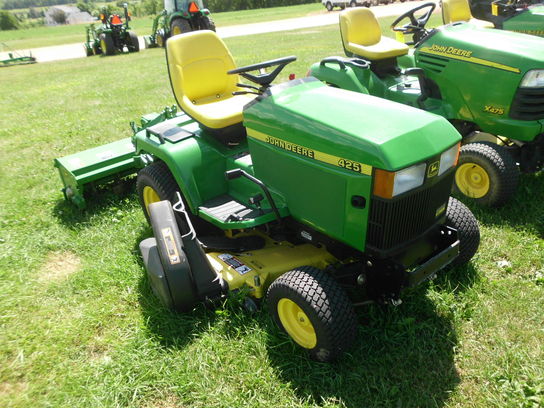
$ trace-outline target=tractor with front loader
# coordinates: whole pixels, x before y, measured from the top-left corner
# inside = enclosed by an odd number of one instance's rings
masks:
[[[498,206],[505,204],[514,194],[518,184],[519,172],[532,173],[541,170],[544,164],[544,39],[512,32],[478,27],[470,23],[456,23],[428,30],[424,27],[437,5],[427,2],[401,15],[391,26],[401,41],[382,36],[379,24],[371,10],[362,8],[347,10],[340,14],[340,30],[346,57],[328,57],[312,66],[309,74],[333,86],[398,102],[437,114],[449,120],[464,137],[455,178],[455,190],[483,205]],[[412,41],[404,42],[404,35],[412,35]],[[414,44],[412,50],[406,44]]]
[[[215,25],[211,17],[210,11],[204,7],[203,0],[164,0],[164,9],[153,21],[151,35],[144,37],[145,44],[146,48],[164,47],[167,39],[171,36],[198,30],[210,30],[215,31]]]
[[[449,24],[463,21],[472,23],[482,27],[494,28],[517,32],[544,37],[544,6],[541,1],[518,0],[441,0],[442,14],[444,24]]]
[[[153,236],[139,243],[150,285],[163,304],[176,311],[189,312],[199,303],[213,304],[231,291],[246,296],[246,304],[253,309],[266,302],[274,320],[299,345],[320,361],[331,361],[351,346],[357,336],[355,306],[375,302],[399,305],[401,292],[429,280],[449,265],[463,265],[470,261],[479,246],[479,226],[469,209],[450,195],[462,137],[452,125],[440,116],[382,99],[330,87],[313,78],[294,79],[277,85],[271,83],[295,57],[288,57],[238,68],[222,40],[212,31],[204,30],[172,37],[166,44],[166,57],[172,90],[181,112],[175,106],[157,114],[143,115],[139,125],[132,123],[133,137],[55,160],[64,184],[65,198],[83,207],[86,188],[137,171],[136,189],[144,215],[152,226]]]
[[[87,56],[98,55],[100,54],[109,56],[126,51],[131,52],[139,52],[139,41],[137,36],[129,27],[130,16],[127,3],[123,4],[125,22],[123,23],[122,18],[117,14],[111,14],[104,8],[100,14],[101,25],[96,28],[94,24],[90,24],[86,29],[86,41],[84,44],[85,51]]]

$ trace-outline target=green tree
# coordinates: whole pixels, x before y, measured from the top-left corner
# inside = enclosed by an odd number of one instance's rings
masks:
[[[6,11],[0,11],[0,30],[14,30],[18,29],[20,25],[19,21],[15,16],[10,13]]]

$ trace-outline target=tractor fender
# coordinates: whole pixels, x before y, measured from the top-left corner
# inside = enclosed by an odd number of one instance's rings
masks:
[[[206,200],[227,192],[227,182],[224,175],[225,169],[224,158],[206,142],[199,138],[191,137],[174,144],[167,143],[163,144],[145,136],[145,131],[135,137],[136,154],[142,157],[149,154],[155,161],[160,160],[165,163],[173,176],[192,213],[197,214],[198,207]],[[212,180],[214,182],[206,182]]]
[[[307,74],[316,78],[323,82],[335,87],[365,94],[369,94],[368,88],[358,77],[353,67],[349,65],[332,62],[332,58],[326,58],[320,62],[313,64]]]

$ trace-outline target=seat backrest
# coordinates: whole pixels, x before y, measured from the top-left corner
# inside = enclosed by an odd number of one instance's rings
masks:
[[[444,24],[450,24],[456,22],[465,21],[469,21],[472,17],[472,16],[468,0],[442,0],[442,12],[443,20]]]
[[[232,56],[223,41],[211,30],[200,30],[189,33],[171,37],[167,42],[167,59],[171,85],[177,101],[183,110],[185,103],[198,104],[199,100],[217,100],[231,97],[238,81],[238,75],[228,75],[226,72],[236,67]]]
[[[366,46],[377,44],[381,39],[381,28],[373,12],[369,9],[365,7],[359,7],[345,10],[340,13],[340,28],[342,40],[345,48],[350,43]]]

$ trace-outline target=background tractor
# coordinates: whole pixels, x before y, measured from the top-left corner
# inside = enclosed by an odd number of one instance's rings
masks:
[[[460,135],[451,124],[439,116],[382,99],[329,87],[311,77],[271,86],[273,79],[296,57],[286,57],[237,69],[223,41],[214,33],[206,30],[176,36],[167,41],[167,63],[174,96],[182,112],[175,107],[142,117],[140,126],[132,124],[134,136],[120,141],[56,160],[64,186],[65,197],[81,205],[85,183],[111,180],[112,176],[138,171],[136,187],[141,207],[153,230],[153,236],[139,243],[152,290],[166,306],[181,312],[191,311],[199,302],[208,303],[234,292],[246,297],[246,305],[254,310],[265,300],[275,322],[318,361],[331,361],[354,343],[356,332],[355,306],[372,301],[399,305],[401,291],[426,281],[448,265],[463,265],[471,259],[479,245],[479,227],[471,212],[461,202],[449,197],[459,150]],[[394,118],[384,127],[383,116]],[[253,84],[240,83],[242,77]]]
[[[544,37],[544,6],[541,1],[519,0],[515,0],[511,1],[507,0],[466,0],[442,0],[442,13],[444,24],[448,24],[461,21],[470,21],[477,24],[506,30]]]
[[[147,48],[164,47],[166,39],[174,35],[185,33],[197,30],[210,30],[215,31],[215,25],[211,17],[209,10],[205,8],[202,0],[197,0],[193,1],[187,0],[165,0],[164,5],[165,9],[154,19],[152,27],[152,35],[143,37]]]
[[[129,28],[130,15],[128,11],[128,5],[123,3],[125,23],[118,14],[110,14],[104,9],[100,15],[101,25],[97,28],[92,24],[86,28],[86,41],[84,44],[87,56],[102,54],[107,55],[113,55],[117,53],[122,52],[126,49],[129,52],[139,52],[139,41],[137,35]]]
[[[340,29],[345,53],[349,58],[329,57],[311,67],[309,74],[333,86],[385,98],[441,115],[449,120],[464,137],[455,181],[456,190],[484,205],[499,206],[507,202],[516,190],[520,171],[528,173],[539,171],[544,163],[544,39],[506,31],[478,27],[469,23],[457,23],[426,31],[425,26],[435,8],[435,3],[426,3],[400,16],[392,25],[402,42],[381,36],[380,25],[370,9],[349,9],[340,14]],[[414,40],[404,43],[404,35],[412,35]],[[403,20],[409,20],[405,25],[399,25]],[[415,44],[412,50],[406,44]]]

